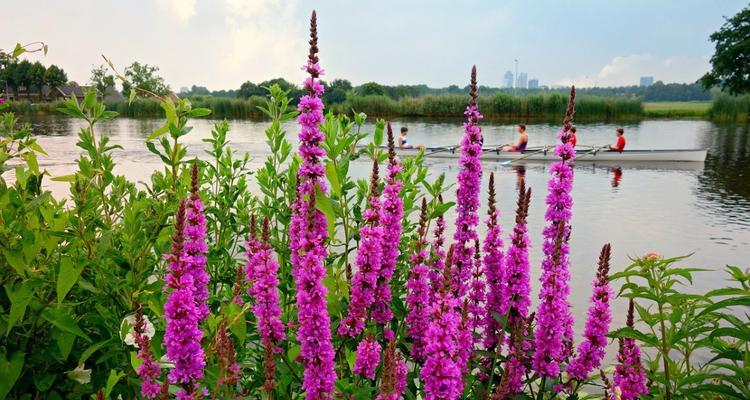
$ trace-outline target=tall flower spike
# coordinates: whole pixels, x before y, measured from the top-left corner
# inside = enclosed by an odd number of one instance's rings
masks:
[[[392,319],[391,301],[392,297],[390,283],[394,273],[399,255],[399,246],[402,234],[403,202],[400,195],[404,183],[396,179],[402,168],[395,156],[393,133],[390,122],[387,125],[389,161],[387,180],[383,193],[383,201],[381,217],[381,225],[389,228],[383,230],[382,249],[382,261],[376,291],[376,299],[372,313],[372,317],[377,323],[384,324]]]
[[[361,333],[365,326],[369,310],[375,302],[376,296],[376,289],[382,263],[382,255],[384,231],[380,223],[381,207],[378,189],[378,162],[374,159],[371,180],[369,205],[363,214],[364,224],[359,231],[360,239],[355,262],[358,268],[352,280],[348,313],[339,326],[338,335],[353,337]]]
[[[353,372],[373,381],[375,377],[375,371],[380,361],[381,346],[372,336],[368,336],[358,344],[355,363],[353,368]]]
[[[468,297],[468,327],[470,332],[477,333],[478,328],[482,329],[483,334],[483,328],[482,324],[486,315],[486,307],[487,293],[485,273],[481,258],[479,241],[476,239],[474,251],[474,267],[472,270],[472,278],[470,291]],[[477,335],[473,337],[470,351],[478,343],[481,336]]]
[[[460,397],[463,385],[461,369],[459,362],[459,333],[461,322],[461,316],[458,310],[460,302],[456,299],[451,288],[452,279],[451,274],[453,246],[451,246],[447,258],[444,275],[444,281],[442,289],[437,295],[431,306],[432,310],[430,323],[425,333],[425,346],[426,360],[420,372],[420,377],[424,384],[425,400],[454,400]]]
[[[481,130],[477,122],[483,118],[477,107],[477,91],[476,66],[471,69],[470,95],[469,103],[464,114],[468,119],[463,125],[464,135],[461,141],[461,157],[459,161],[460,170],[457,178],[458,182],[456,210],[456,231],[454,235],[456,250],[454,264],[457,270],[453,273],[454,287],[460,299],[468,292],[468,284],[471,274],[473,250],[470,242],[478,239],[477,235],[479,200],[482,172],[481,156],[483,140]]]
[[[572,353],[573,331],[573,320],[569,299],[569,250],[568,241],[571,231],[570,223],[573,200],[571,194],[573,182],[573,170],[570,164],[575,158],[575,149],[569,142],[569,132],[575,112],[575,87],[571,91],[562,130],[557,134],[561,142],[554,151],[562,160],[552,164],[550,170],[551,177],[548,182],[547,209],[545,217],[548,223],[543,231],[544,239],[543,248],[544,258],[542,263],[541,288],[539,296],[540,304],[537,317],[538,321],[535,333],[536,349],[533,366],[535,371],[542,376],[549,377],[557,376],[560,371],[559,364]]]
[[[609,284],[608,274],[611,248],[608,243],[602,248],[599,260],[599,264],[596,278],[592,284],[593,288],[584,335],[584,340],[578,348],[576,357],[567,365],[567,372],[573,378],[581,380],[587,379],[591,372],[598,369],[606,353],[607,336],[612,318],[609,301],[613,294]]]
[[[187,271],[192,277],[194,288],[194,295],[199,314],[199,318],[202,322],[209,313],[207,302],[209,292],[208,287],[209,276],[206,271],[206,266],[208,247],[206,242],[207,224],[204,212],[204,207],[199,192],[199,173],[197,163],[192,163],[190,197],[187,205],[185,229],[184,259],[187,266]]]
[[[528,252],[529,242],[526,223],[532,188],[526,189],[523,179],[519,184],[519,191],[514,229],[510,236],[511,244],[506,255],[505,262],[506,267],[504,277],[505,285],[502,303],[503,307],[501,315],[507,315],[509,325],[514,327],[518,320],[526,319],[530,303],[530,285]]]
[[[385,352],[383,362],[383,367],[380,391],[375,400],[398,400],[404,392],[406,385],[406,380],[408,371],[406,363],[400,353],[396,351],[396,343],[394,339],[391,339],[388,347]]]
[[[445,251],[445,220],[443,215],[441,215],[436,218],[436,224],[434,232],[434,239],[432,243],[431,265],[429,277],[433,293],[438,293],[443,282],[442,278],[445,265],[446,252]],[[438,195],[438,203],[443,205],[443,200],[442,195]]]
[[[503,265],[503,252],[502,229],[498,222],[499,212],[496,208],[494,173],[491,173],[489,179],[489,188],[487,232],[483,246],[484,258],[484,272],[486,276],[487,294],[486,313],[484,317],[484,345],[489,350],[493,349],[498,342],[501,332],[501,328],[496,318],[501,315],[504,308],[503,301],[503,295],[505,288]]]
[[[135,302],[135,322],[134,326],[135,340],[138,345],[139,349],[137,356],[141,363],[137,370],[137,374],[141,377],[142,381],[141,386],[141,393],[144,398],[151,399],[155,398],[160,392],[161,386],[158,380],[161,374],[160,368],[154,357],[150,347],[150,340],[146,333],[146,323],[141,305]]]
[[[278,290],[279,282],[277,275],[279,267],[277,262],[273,257],[273,250],[269,242],[269,220],[266,216],[263,221],[262,236],[257,251],[254,256],[253,265],[254,269],[253,274],[254,279],[249,293],[254,301],[252,311],[256,318],[259,333],[264,346],[269,344],[276,345],[285,339],[284,327],[280,319],[281,313]]]
[[[166,279],[167,299],[164,308],[166,320],[166,329],[164,340],[168,359],[174,363],[174,367],[169,374],[169,381],[173,384],[181,384],[182,388],[178,391],[177,398],[182,399],[200,396],[200,392],[196,391],[199,380],[203,377],[205,362],[204,352],[201,346],[203,334],[199,326],[199,312],[195,302],[193,277],[188,271],[188,266],[184,258],[184,235],[186,207],[186,201],[182,201],[179,206],[176,218],[175,231],[172,238],[172,253],[165,256],[169,261]]]
[[[299,135],[299,154],[302,161],[297,178],[297,198],[292,207],[292,218],[289,229],[292,271],[295,282],[298,325],[297,337],[300,344],[300,357],[304,366],[303,389],[307,400],[323,400],[332,398],[336,377],[333,358],[335,354],[331,340],[330,317],[327,307],[327,288],[322,284],[327,272],[324,263],[326,256],[327,229],[325,216],[315,207],[316,191],[327,192],[323,179],[324,169],[321,160],[326,154],[319,144],[325,138],[318,127],[324,120],[321,97],[325,89],[318,79],[324,72],[318,64],[318,47],[316,15],[313,10],[310,26],[310,50],[306,64],[301,68],[309,74],[303,83],[307,94],[300,99],[298,122],[301,128]]]
[[[613,379],[613,389],[617,393],[619,389],[621,400],[634,400],[639,398],[642,394],[646,394],[648,391],[646,387],[646,376],[641,364],[640,350],[634,339],[630,338],[621,338],[619,344],[619,351],[617,357],[618,364],[615,368]],[[634,327],[634,301],[630,299],[627,318],[627,326]]]
[[[406,302],[409,310],[406,317],[407,331],[412,340],[411,356],[417,361],[424,361],[424,335],[429,323],[430,314],[431,290],[428,279],[429,269],[427,265],[428,257],[426,246],[427,201],[423,198],[421,207],[419,231],[413,252],[410,258],[410,265],[413,265],[407,284],[407,293]]]

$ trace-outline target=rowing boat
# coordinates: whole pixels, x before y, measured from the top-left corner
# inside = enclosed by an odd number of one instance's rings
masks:
[[[619,152],[593,149],[589,147],[577,149],[576,162],[704,162],[708,151],[704,149],[626,150]],[[494,148],[484,148],[481,156],[482,160],[490,160],[511,161],[523,158],[523,161],[542,161],[546,162],[559,160],[559,156],[555,156],[553,147],[545,148],[530,148],[523,152],[502,152]],[[461,150],[457,147],[435,147],[423,149],[426,157],[433,158],[458,158]],[[417,156],[421,150],[415,149],[396,149],[396,154],[402,157]]]

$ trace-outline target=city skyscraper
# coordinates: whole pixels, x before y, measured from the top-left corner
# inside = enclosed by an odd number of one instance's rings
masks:
[[[653,85],[654,81],[654,80],[653,76],[642,76],[644,77],[640,77],[640,86],[643,87],[647,87]]]
[[[503,86],[505,88],[512,88],[513,86],[514,74],[510,71],[506,71],[505,75],[504,73]]]
[[[527,83],[528,77],[527,73],[521,71],[518,75],[516,83],[516,88],[525,89],[527,88]]]
[[[528,80],[528,89],[538,89],[539,87],[539,80],[535,78]]]

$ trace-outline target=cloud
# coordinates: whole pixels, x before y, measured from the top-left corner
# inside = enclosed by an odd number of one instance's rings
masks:
[[[221,56],[219,70],[228,78],[232,77],[232,84],[236,86],[236,80],[243,81],[249,79],[256,81],[278,77],[301,80],[303,75],[299,68],[303,63],[306,52],[307,27],[306,18],[298,14],[298,1],[281,2],[270,0],[223,0],[223,9],[226,32],[224,41],[219,47]]]
[[[563,78],[555,83],[562,85],[574,84],[580,87],[601,86],[599,87],[637,85],[641,76],[653,76],[656,81],[661,80],[667,82],[694,82],[709,69],[708,57],[677,57],[661,58],[646,54],[633,54],[626,56],[616,56],[607,64],[597,71],[589,74]]]
[[[196,14],[196,0],[159,0],[159,4],[161,8],[180,23],[184,25]]]

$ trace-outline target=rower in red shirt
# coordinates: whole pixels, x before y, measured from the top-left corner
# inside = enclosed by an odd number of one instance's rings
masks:
[[[577,137],[576,132],[577,130],[575,126],[572,126],[570,129],[570,133],[568,143],[575,147],[577,143]]]
[[[624,129],[622,128],[617,128],[616,131],[617,138],[617,142],[613,145],[609,145],[609,150],[612,151],[622,152],[625,148],[626,144],[626,141],[624,135]]]

